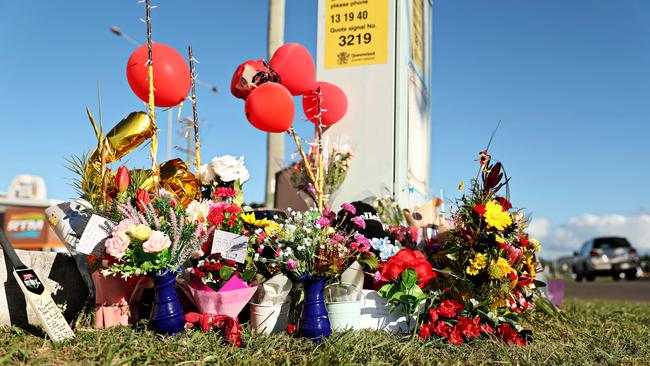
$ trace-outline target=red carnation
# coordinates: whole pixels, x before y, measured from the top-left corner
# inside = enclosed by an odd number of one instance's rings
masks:
[[[438,321],[435,325],[432,330],[435,334],[441,337],[447,337],[447,336],[451,331],[451,327],[444,322],[442,321]]]
[[[480,336],[481,328],[479,324],[479,317],[471,318],[463,317],[459,317],[458,322],[456,326],[460,331],[463,335],[469,339],[473,339]]]
[[[430,322],[433,324],[434,323],[438,320],[438,314],[436,310],[436,309],[431,308],[433,309],[429,309]]]
[[[484,216],[486,209],[484,205],[480,204],[476,204],[474,207],[474,211],[478,213],[480,216]]]
[[[214,196],[220,198],[234,198],[237,194],[237,192],[233,189],[225,187],[219,187],[214,191]]]
[[[504,341],[505,343],[510,344],[514,344],[518,346],[526,346],[526,340],[519,336],[516,330],[509,323],[505,323],[497,328],[496,333],[497,337]]]
[[[463,310],[463,305],[459,303],[452,300],[443,300],[437,310],[440,315],[447,318],[453,318],[457,316],[457,313]]]
[[[431,333],[430,324],[422,324],[419,331],[419,338],[422,340],[426,339],[430,337],[431,337]]]
[[[295,324],[290,323],[289,325],[288,323],[286,330],[288,334],[292,334],[296,332],[297,328]]]
[[[427,285],[430,280],[434,279],[436,275],[431,265],[427,260],[423,253],[418,250],[401,249],[395,256],[391,257],[387,263],[381,268],[382,281],[390,281],[398,279],[401,274],[405,269],[410,268],[415,270],[418,278],[418,285],[422,288]]]
[[[463,339],[461,331],[459,330],[457,326],[452,329],[452,330],[449,335],[448,334],[447,340],[449,344],[452,344],[457,346],[464,343],[464,339]]]

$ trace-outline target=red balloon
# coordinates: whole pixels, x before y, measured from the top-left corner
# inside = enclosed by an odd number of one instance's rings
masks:
[[[277,83],[268,82],[261,85],[253,90],[248,96],[245,102],[245,113],[248,120],[254,127],[263,131],[273,133],[285,132],[291,127],[294,117],[295,108],[291,94],[285,87]]]
[[[302,106],[306,117],[314,123],[318,123],[318,102],[319,98],[318,89],[320,87],[321,108],[322,112],[321,119],[321,123],[326,126],[333,125],[343,118],[347,111],[348,105],[346,94],[336,85],[326,82],[318,81],[313,90],[303,95]]]
[[[231,82],[231,92],[236,98],[245,99],[247,98],[248,94],[258,86],[267,82],[279,82],[279,78],[277,74],[273,72],[268,68],[263,59],[258,60],[249,60],[239,66],[233,75]]]
[[[154,43],[152,48],[154,90],[154,104],[159,107],[169,107],[176,106],[186,98],[190,89],[190,72],[189,67],[183,56],[173,48],[164,44],[158,43]],[[127,63],[126,71],[128,83],[135,94],[146,103],[148,103],[149,92],[148,69],[147,65],[148,57],[148,49],[145,44],[136,49],[130,57]]]
[[[313,89],[316,78],[315,65],[312,57],[308,50],[302,45],[295,43],[287,43],[277,49],[269,63],[271,67],[281,78],[280,83],[286,87],[294,96],[303,94]]]

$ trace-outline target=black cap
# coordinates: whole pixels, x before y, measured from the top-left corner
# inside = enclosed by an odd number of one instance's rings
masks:
[[[353,214],[344,209],[342,209],[338,212],[336,220],[337,225],[339,225],[344,229],[350,231],[356,230],[367,238],[371,239],[374,238],[382,238],[387,236],[387,234],[383,227],[383,225],[374,207],[366,203],[360,201],[356,201],[351,203],[357,211]],[[364,219],[366,226],[364,229],[356,226],[351,220],[351,218],[360,216]]]

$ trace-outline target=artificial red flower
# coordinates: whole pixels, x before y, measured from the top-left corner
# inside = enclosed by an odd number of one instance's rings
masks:
[[[484,205],[480,204],[475,204],[474,208],[473,208],[475,212],[476,212],[480,215],[478,216],[484,216],[486,209]]]
[[[286,330],[288,334],[294,334],[296,332],[297,328],[295,324],[291,323],[289,325],[288,323]]]
[[[512,207],[512,203],[511,205],[510,201],[503,197],[499,196],[497,196],[496,199],[502,207],[502,210],[505,212],[511,209]]]
[[[510,272],[508,273],[508,277],[511,281],[515,281],[517,278],[516,274],[514,273],[516,272]]]
[[[457,316],[459,312],[463,310],[463,305],[455,301],[451,300],[443,300],[437,309],[438,314],[444,317],[449,318],[453,318]]]
[[[117,171],[115,178],[117,190],[121,193],[125,192],[127,190],[130,183],[130,174],[128,168],[125,166],[120,166]]]
[[[494,328],[493,328],[488,324],[482,324],[481,327],[481,331],[485,333],[490,333],[494,332]]]

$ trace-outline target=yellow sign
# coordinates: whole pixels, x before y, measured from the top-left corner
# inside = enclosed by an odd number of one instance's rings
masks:
[[[326,0],[325,43],[325,68],[333,68],[388,63],[388,0]]]
[[[411,39],[411,57],[414,63],[423,74],[425,72],[424,67],[424,15],[423,17],[424,9],[423,10],[424,5],[423,0],[412,0],[412,16]]]

